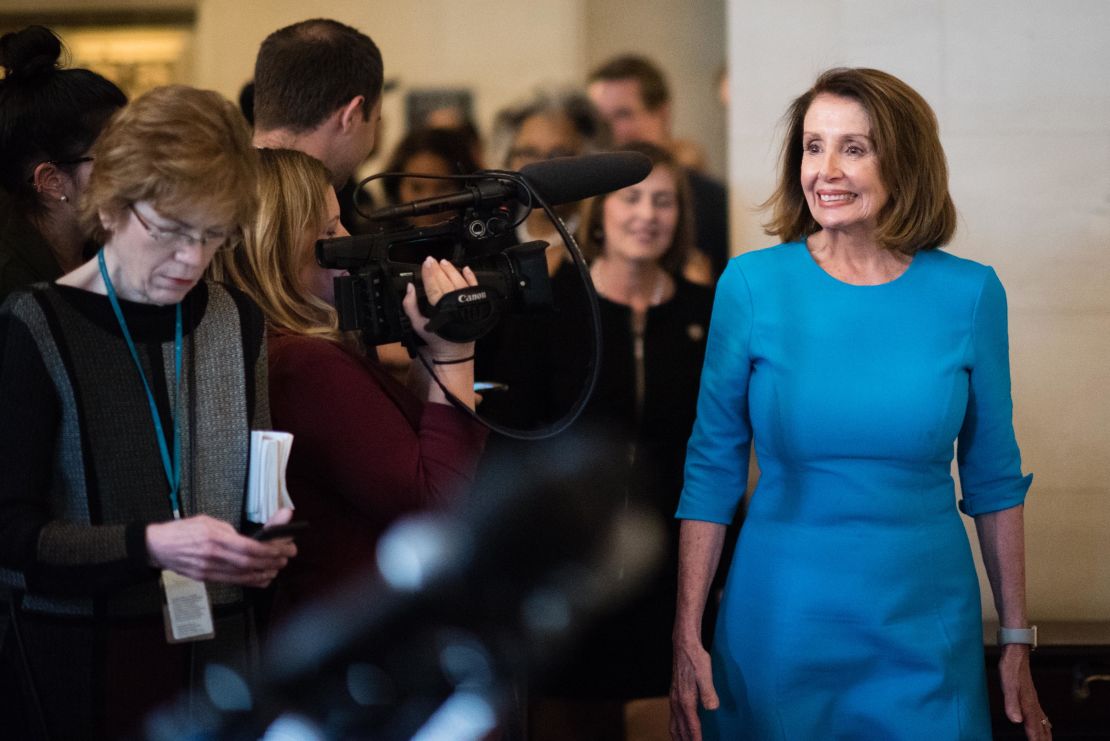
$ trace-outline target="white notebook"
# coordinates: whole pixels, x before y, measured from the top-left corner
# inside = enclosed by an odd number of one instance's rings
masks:
[[[293,440],[293,434],[285,432],[264,430],[251,431],[250,463],[247,488],[247,520],[258,523],[264,523],[281,508],[294,506],[287,489],[285,475],[288,460]]]

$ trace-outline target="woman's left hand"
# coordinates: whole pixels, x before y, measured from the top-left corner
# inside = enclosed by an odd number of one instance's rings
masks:
[[[1052,738],[1051,725],[1041,707],[1033,684],[1029,660],[1031,648],[1023,644],[1008,644],[1003,646],[999,666],[1000,680],[1006,716],[1012,723],[1023,723],[1027,739],[1039,741],[1044,741]]]

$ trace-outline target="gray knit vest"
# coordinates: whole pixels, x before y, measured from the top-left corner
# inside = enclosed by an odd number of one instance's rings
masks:
[[[41,532],[38,544],[39,561],[57,564],[91,564],[126,559],[124,530],[127,523],[171,519],[169,492],[145,391],[122,336],[95,324],[49,287],[36,293],[48,304],[48,312],[29,294],[11,310],[30,329],[58,395],[61,412],[55,443],[53,475],[48,497],[52,520]],[[194,330],[185,339],[180,415],[182,475],[180,497],[184,516],[203,513],[241,527],[251,424],[245,385],[244,353],[239,315],[234,301],[219,284],[208,283],[208,307]],[[27,593],[23,605],[26,610],[76,615],[137,616],[160,613],[160,589],[153,578],[98,599],[52,597]],[[148,378],[161,373],[173,407],[173,340],[161,345],[162,367],[151,369],[152,354],[139,347],[139,356]],[[213,605],[227,605],[242,600],[241,588],[209,583],[209,592]],[[255,423],[268,424],[265,378],[256,387]]]

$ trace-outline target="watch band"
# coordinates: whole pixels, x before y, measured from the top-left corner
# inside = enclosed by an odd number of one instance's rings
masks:
[[[1009,644],[1024,644],[1029,645],[1034,650],[1037,646],[1037,626],[1035,625],[1026,628],[1013,628],[999,627],[997,634],[997,644],[1001,646]]]

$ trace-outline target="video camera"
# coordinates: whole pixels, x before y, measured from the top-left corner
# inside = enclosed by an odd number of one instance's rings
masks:
[[[467,183],[462,191],[377,210],[366,217],[387,225],[376,234],[321,240],[316,243],[316,261],[325,268],[347,270],[349,274],[335,278],[335,301],[341,330],[360,330],[365,345],[372,346],[404,340],[409,331],[401,302],[409,283],[415,284],[422,312],[430,318],[428,329],[455,343],[474,341],[493,329],[504,312],[537,313],[552,308],[552,294],[545,255],[546,241],[516,244],[514,210],[523,219],[535,205],[544,208],[578,264],[582,261],[573,240],[549,207],[620,189],[640,181],[652,170],[650,160],[638,153],[626,152],[558,158],[528,165],[519,172],[492,170],[452,178]],[[477,277],[478,285],[448,293],[432,308],[425,299],[419,271],[426,256],[449,260],[460,269],[468,265]],[[456,210],[460,215],[443,223],[423,228],[408,226],[405,218]]]
[[[409,283],[415,284],[422,312],[431,318],[429,329],[454,342],[474,341],[492,329],[505,309],[515,313],[539,312],[551,308],[551,291],[545,255],[546,241],[513,244],[510,218],[500,209],[468,209],[461,217],[423,229],[409,227],[370,235],[321,240],[316,245],[317,262],[324,267],[348,270],[350,274],[335,278],[335,302],[342,331],[359,330],[366,345],[373,346],[403,340],[407,318],[400,304]],[[477,286],[446,294],[434,308],[427,304],[420,276],[421,263],[426,256],[449,260],[459,268],[469,266],[479,281]]]

